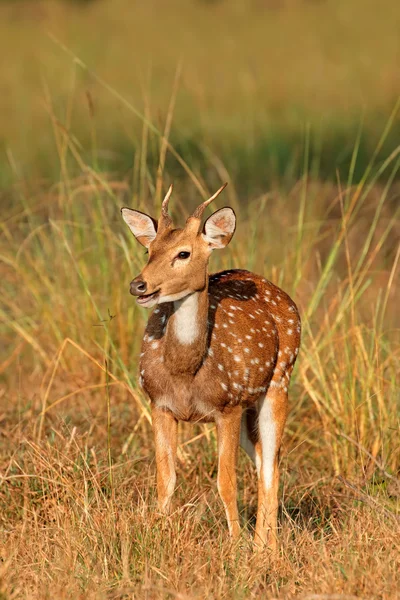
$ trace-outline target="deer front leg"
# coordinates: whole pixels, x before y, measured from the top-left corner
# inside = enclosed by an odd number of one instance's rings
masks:
[[[171,499],[174,491],[176,480],[176,469],[175,465],[176,461],[177,445],[177,421],[170,412],[153,406],[152,411],[152,419],[155,444],[157,479],[158,506],[160,511],[165,514],[169,514],[171,503]]]
[[[236,469],[240,434],[242,407],[235,407],[230,413],[220,415],[217,420],[218,452],[218,490],[224,506],[227,518],[230,535],[234,539],[238,537],[240,533],[239,518],[237,504],[237,478]]]

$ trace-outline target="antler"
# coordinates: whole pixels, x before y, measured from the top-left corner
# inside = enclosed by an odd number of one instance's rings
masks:
[[[168,212],[168,205],[171,194],[173,189],[173,185],[171,184],[166,194],[162,203],[161,211],[161,215],[158,222],[158,230],[164,229],[168,227],[172,224],[172,219]],[[211,202],[217,198],[220,193],[224,190],[228,183],[224,183],[212,196],[197,207],[192,215],[188,218],[187,222],[190,223],[191,222],[197,224],[201,221],[202,216],[205,209]]]
[[[173,185],[171,184],[168,190],[162,203],[160,220],[159,218],[158,225],[159,230],[167,227],[171,225],[172,221],[171,217],[168,212],[168,205],[171,194],[173,189]]]
[[[190,218],[202,219],[201,218],[205,209],[211,202],[217,198],[219,194],[223,191],[228,184],[226,181],[208,200],[205,201],[197,207],[193,214]]]

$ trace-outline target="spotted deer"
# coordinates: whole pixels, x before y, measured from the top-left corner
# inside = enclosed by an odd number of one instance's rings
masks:
[[[295,304],[287,294],[268,280],[245,270],[229,270],[208,275],[208,261],[213,250],[223,248],[230,242],[236,227],[235,213],[229,206],[217,210],[201,225],[204,209],[224,190],[225,184],[210,198],[201,204],[187,220],[184,229],[174,228],[168,209],[172,185],[166,194],[158,221],[137,210],[122,208],[122,216],[136,238],[148,251],[148,263],[130,285],[130,293],[136,297],[139,305],[148,308],[155,307],[148,321],[140,354],[140,382],[151,402],[156,457],[158,502],[160,511],[168,514],[176,481],[177,421],[202,422],[215,422],[218,441],[218,490],[224,506],[231,536],[236,539],[240,532],[237,502],[237,480],[236,467],[239,443],[255,463],[258,475],[258,503],[255,542],[258,547],[268,546],[272,551],[276,548],[279,472],[279,452],[288,409],[288,386],[300,344],[300,317]]]

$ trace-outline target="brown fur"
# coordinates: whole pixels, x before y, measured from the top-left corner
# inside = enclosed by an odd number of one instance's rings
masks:
[[[155,404],[159,404],[165,396],[174,398],[173,412],[178,419],[188,421],[215,421],[215,411],[224,411],[239,404],[244,407],[254,404],[260,395],[267,392],[270,382],[286,388],[296,357],[300,339],[298,311],[290,298],[270,282],[247,271],[232,270],[210,276],[209,288],[200,293],[202,310],[199,319],[200,334],[192,345],[180,345],[173,332],[174,311],[170,303],[160,304],[153,312],[147,325],[143,341],[140,368],[144,389]],[[202,314],[205,306],[208,310],[208,316]],[[294,324],[287,324],[291,317]],[[269,303],[264,298],[272,298]],[[277,295],[281,299],[276,302]]]

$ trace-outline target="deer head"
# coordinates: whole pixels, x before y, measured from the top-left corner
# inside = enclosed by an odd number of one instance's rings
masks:
[[[171,185],[162,203],[161,216],[157,221],[147,214],[128,208],[121,208],[122,216],[138,242],[147,248],[149,257],[146,265],[140,274],[130,283],[130,293],[137,297],[137,302],[142,306],[150,308],[160,303],[177,301],[195,292],[204,290],[207,284],[207,269],[209,257],[214,249],[224,248],[230,241],[235,231],[236,219],[234,211],[228,207],[217,210],[208,218],[202,228],[201,221],[204,210],[223,190],[228,184],[224,184],[214,195],[200,205],[187,220],[184,228],[174,228],[168,209],[168,204],[172,191]]]

